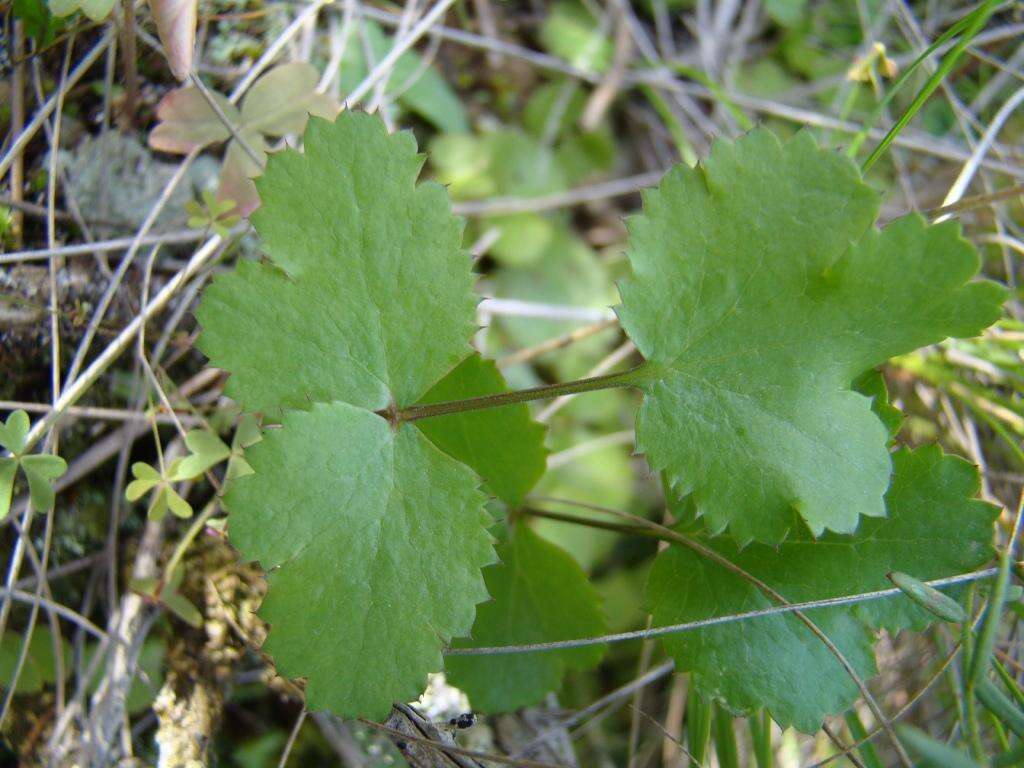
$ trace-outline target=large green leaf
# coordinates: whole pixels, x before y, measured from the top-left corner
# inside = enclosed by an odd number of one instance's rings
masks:
[[[522,644],[604,635],[608,630],[597,593],[580,567],[565,551],[537,535],[527,526],[520,524],[497,550],[502,564],[490,567],[483,573],[493,601],[480,605],[471,640],[458,640],[454,647],[473,647]],[[537,704],[551,691],[557,690],[566,669],[587,669],[597,665],[605,651],[605,646],[589,646],[580,648],[518,654],[450,656],[447,660],[448,680],[467,693],[474,708],[491,713]]]
[[[462,223],[451,215],[445,191],[436,184],[415,184],[422,161],[410,133],[388,135],[379,119],[346,111],[333,123],[313,118],[305,134],[305,155],[290,151],[273,155],[257,185],[264,205],[252,218],[272,263],[244,262],[208,287],[197,314],[204,329],[199,343],[214,364],[231,371],[227,391],[248,410],[259,410],[282,424],[245,452],[253,473],[236,479],[226,495],[231,539],[245,558],[258,560],[268,572],[269,592],[260,613],[272,625],[266,647],[282,674],[307,678],[307,704],[346,716],[384,716],[393,700],[414,697],[425,685],[427,673],[441,669],[441,648],[450,638],[470,631],[476,604],[487,597],[480,568],[495,560],[479,480],[472,471],[431,444],[414,425],[395,425],[373,412],[391,406],[411,406],[469,352],[468,340],[475,329],[470,259],[461,249]]]
[[[979,268],[979,258],[953,222],[929,226],[917,214],[897,220],[880,232],[873,228],[880,197],[862,182],[855,167],[836,153],[819,149],[805,132],[784,144],[762,129],[732,143],[719,141],[701,168],[676,167],[644,200],[644,214],[631,221],[630,257],[635,276],[622,286],[621,324],[650,363],[644,402],[637,419],[637,444],[654,467],[695,498],[699,512],[716,532],[728,526],[739,541],[779,542],[787,535],[795,509],[814,533],[854,531],[860,516],[880,516],[891,472],[887,431],[871,411],[870,399],[851,390],[853,379],[887,358],[951,336],[973,336],[997,318],[1004,291],[992,282],[969,282]]]
[[[757,543],[740,550],[729,537],[719,537],[708,542],[720,555],[769,585],[790,602],[817,600],[890,588],[886,573],[900,570],[924,581],[969,571],[989,559],[995,507],[972,498],[979,490],[977,470],[962,459],[943,455],[936,446],[894,453],[895,476],[887,497],[888,517],[864,519],[855,535],[828,534],[816,540],[805,529],[776,548]],[[858,696],[858,688],[823,643],[791,613],[720,625],[671,636],[663,643],[681,671],[692,671],[695,685],[705,694],[721,699],[742,712],[766,706],[776,721],[809,732],[817,730],[824,716],[847,709]],[[748,581],[688,549],[673,545],[657,558],[647,585],[647,600],[656,625],[675,624],[755,610],[776,604]],[[875,674],[871,629],[922,629],[936,618],[902,595],[848,607],[808,610],[807,615],[832,639],[863,678]]]
[[[442,668],[441,644],[470,630],[475,604],[487,598],[480,570],[494,559],[487,518],[473,472],[436,448],[411,424],[394,429],[380,416],[344,403],[332,403],[286,414],[281,430],[271,430],[245,453],[256,473],[236,480],[227,495],[231,541],[248,557],[257,559],[268,572],[268,593],[259,613],[272,627],[265,645],[282,675],[307,678],[306,701],[311,710],[327,708],[341,716],[383,717],[394,700],[414,700],[425,684],[426,673]]]
[[[461,250],[462,222],[451,215],[446,191],[435,183],[414,184],[422,162],[411,133],[388,135],[379,119],[346,111],[333,123],[313,117],[305,134],[305,155],[290,150],[271,157],[265,174],[256,181],[263,205],[251,218],[273,263],[241,262],[236,272],[217,278],[207,290],[197,315],[203,327],[201,347],[214,364],[232,372],[225,392],[248,410],[273,413],[282,407],[303,408],[314,402],[340,400],[372,410],[411,405],[471,351],[468,340],[475,330],[473,281],[469,256]]]
[[[463,412],[420,421],[416,425],[436,445],[453,457],[473,468],[486,482],[490,490],[499,498],[511,505],[519,504],[543,474],[546,466],[547,452],[544,446],[545,428],[532,420],[525,404],[489,409]],[[425,404],[465,399],[507,391],[506,383],[494,363],[474,354],[462,362],[447,376],[436,384],[420,401]]]

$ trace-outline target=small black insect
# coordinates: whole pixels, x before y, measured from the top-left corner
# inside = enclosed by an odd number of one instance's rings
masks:
[[[470,728],[474,726],[476,722],[476,715],[472,712],[460,714],[458,717],[454,717],[449,720],[448,725],[461,730]]]

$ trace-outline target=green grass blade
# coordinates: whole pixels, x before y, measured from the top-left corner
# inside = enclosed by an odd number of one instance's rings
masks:
[[[902,741],[910,746],[912,751],[924,758],[927,763],[946,768],[980,768],[980,766],[966,754],[935,740],[918,729],[906,726],[897,726],[897,730]]]
[[[857,747],[857,751],[865,768],[884,768],[873,745],[867,739],[868,733],[855,709],[851,709],[845,714],[844,718],[852,736],[856,742],[864,741],[864,743]]]
[[[968,689],[978,685],[985,677],[989,667],[1003,611],[1009,581],[1011,561],[1008,550],[1001,554],[999,570],[992,592],[988,608],[971,657],[966,684]]]
[[[912,102],[865,161],[862,166],[862,171],[866,173],[885,152],[898,135],[913,118],[947,75],[952,71],[960,57],[973,39],[981,30],[998,5],[998,0],[988,0],[967,17],[964,21],[968,21],[956,43],[943,58],[936,70],[929,78],[919,91]]]
[[[711,703],[702,698],[691,684],[688,694],[686,722],[689,750],[692,757],[692,765],[699,768],[705,764],[711,735],[712,710]]]
[[[716,755],[720,768],[740,768],[739,753],[734,729],[732,716],[721,706],[715,704],[713,718]]]
[[[847,156],[852,159],[856,155],[887,107],[922,63],[944,44],[964,31],[981,8],[979,7],[953,24],[919,55],[899,76],[892,84],[883,98],[868,117],[860,131],[853,138],[846,152]]]
[[[992,768],[1002,768],[1012,766],[1020,766],[1024,760],[1024,744],[1015,749],[1000,755],[995,756],[991,762]]]
[[[987,709],[1019,737],[1024,738],[1024,713],[986,676],[977,682],[975,691],[980,702]]]
[[[772,768],[773,764],[772,739],[772,721],[766,709],[749,717],[749,724],[752,742],[752,748],[757,768]]]

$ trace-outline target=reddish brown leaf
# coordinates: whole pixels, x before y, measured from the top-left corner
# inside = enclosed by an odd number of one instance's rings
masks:
[[[170,68],[175,77],[184,82],[192,68],[197,17],[198,0],[150,0],[151,9]]]

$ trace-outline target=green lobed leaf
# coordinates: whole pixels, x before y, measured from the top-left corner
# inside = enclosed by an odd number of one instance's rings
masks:
[[[441,644],[470,630],[475,604],[488,598],[479,570],[494,559],[483,500],[473,473],[429,442],[414,425],[405,424],[394,431],[380,416],[342,402],[287,413],[280,430],[270,430],[246,454],[256,473],[235,481],[226,495],[231,542],[247,557],[259,560],[268,573],[269,591],[259,614],[272,626],[265,645],[282,675],[307,678],[306,699],[311,710],[328,708],[342,717],[384,717],[393,700],[412,700],[421,692],[427,672],[442,669]]]
[[[804,529],[777,547],[755,544],[740,550],[728,536],[708,541],[714,550],[794,603],[888,589],[887,573],[900,570],[924,581],[970,571],[991,558],[992,524],[998,512],[992,505],[973,499],[980,485],[975,467],[932,446],[894,453],[895,476],[887,496],[888,518],[866,518],[853,535],[829,534],[817,540]],[[828,648],[792,614],[779,614],[669,636],[663,643],[681,671],[692,671],[695,685],[706,695],[718,698],[737,710],[751,711],[763,705],[782,727],[793,725],[808,733],[817,730],[824,716],[845,710],[860,693]],[[673,545],[656,559],[647,585],[647,601],[656,625],[675,624],[769,607],[774,603],[748,581],[688,549]],[[807,615],[829,636],[863,678],[874,674],[872,629],[922,629],[936,618],[903,595],[844,607],[807,611]]]
[[[870,369],[854,380],[851,387],[861,394],[871,398],[872,410],[886,428],[890,439],[895,439],[903,425],[904,415],[899,409],[891,405],[889,401],[888,389],[884,377],[880,371]]]
[[[576,561],[565,551],[541,537],[524,524],[517,524],[507,541],[497,548],[501,564],[492,566],[484,571],[487,588],[493,599],[479,606],[471,640],[461,639],[454,643],[455,648],[521,644],[596,636],[609,632],[599,596]],[[447,680],[466,692],[474,708],[489,713],[503,712],[540,703],[547,693],[557,690],[567,669],[590,669],[600,661],[606,650],[606,646],[590,646],[581,648],[492,656],[449,656],[446,660]]]
[[[452,216],[444,188],[432,183],[414,184],[422,162],[411,133],[388,135],[381,121],[361,113],[343,112],[334,124],[313,117],[306,132],[304,156],[290,150],[270,157],[265,175],[256,181],[264,205],[251,218],[274,265],[241,261],[236,271],[216,279],[207,290],[197,315],[203,328],[200,344],[213,363],[232,372],[225,392],[248,410],[278,415],[282,407],[303,408],[314,402],[340,400],[372,410],[411,405],[470,351],[468,340],[475,329],[473,281],[468,255],[461,250],[462,223]],[[430,332],[419,333],[410,322]]]
[[[532,420],[525,403],[500,408],[463,412],[417,422],[417,427],[436,445],[451,456],[473,468],[496,496],[512,506],[519,504],[526,493],[530,491],[545,471],[547,454],[544,444],[545,428]],[[508,391],[505,381],[493,362],[474,354],[468,357],[425,394],[420,404],[458,400]]]
[[[677,167],[644,196],[644,214],[630,221],[630,258],[635,276],[621,285],[623,327],[649,362],[644,402],[637,419],[637,445],[653,466],[694,497],[699,511],[716,533],[728,526],[739,542],[784,540],[796,511],[812,531],[852,532],[861,516],[880,517],[891,472],[887,433],[865,397],[850,389],[854,378],[887,358],[951,336],[972,336],[997,319],[1005,291],[994,283],[971,280],[979,269],[979,258],[953,221],[931,226],[915,214],[874,230],[880,197],[863,182],[854,166],[836,153],[819,149],[805,132],[782,144],[770,133],[760,129],[732,143],[720,141],[700,168]]]
[[[441,663],[441,649],[451,638],[470,631],[477,603],[487,597],[481,569],[495,559],[482,495],[474,472],[433,445],[414,424],[394,425],[374,411],[413,405],[471,351],[468,341],[475,330],[471,262],[461,248],[462,223],[451,215],[445,190],[436,184],[415,184],[422,162],[410,133],[388,134],[380,120],[346,110],[332,123],[313,118],[306,130],[303,156],[291,150],[273,156],[257,184],[264,206],[251,218],[273,263],[243,263],[207,288],[197,314],[203,327],[200,344],[214,364],[231,371],[227,392],[248,411],[261,411],[282,424],[245,452],[251,474],[234,478],[225,495],[231,540],[246,559],[257,559],[268,572],[269,591],[260,613],[272,626],[265,646],[283,675],[306,678],[307,706],[347,716],[383,717],[393,701],[414,698]]]

